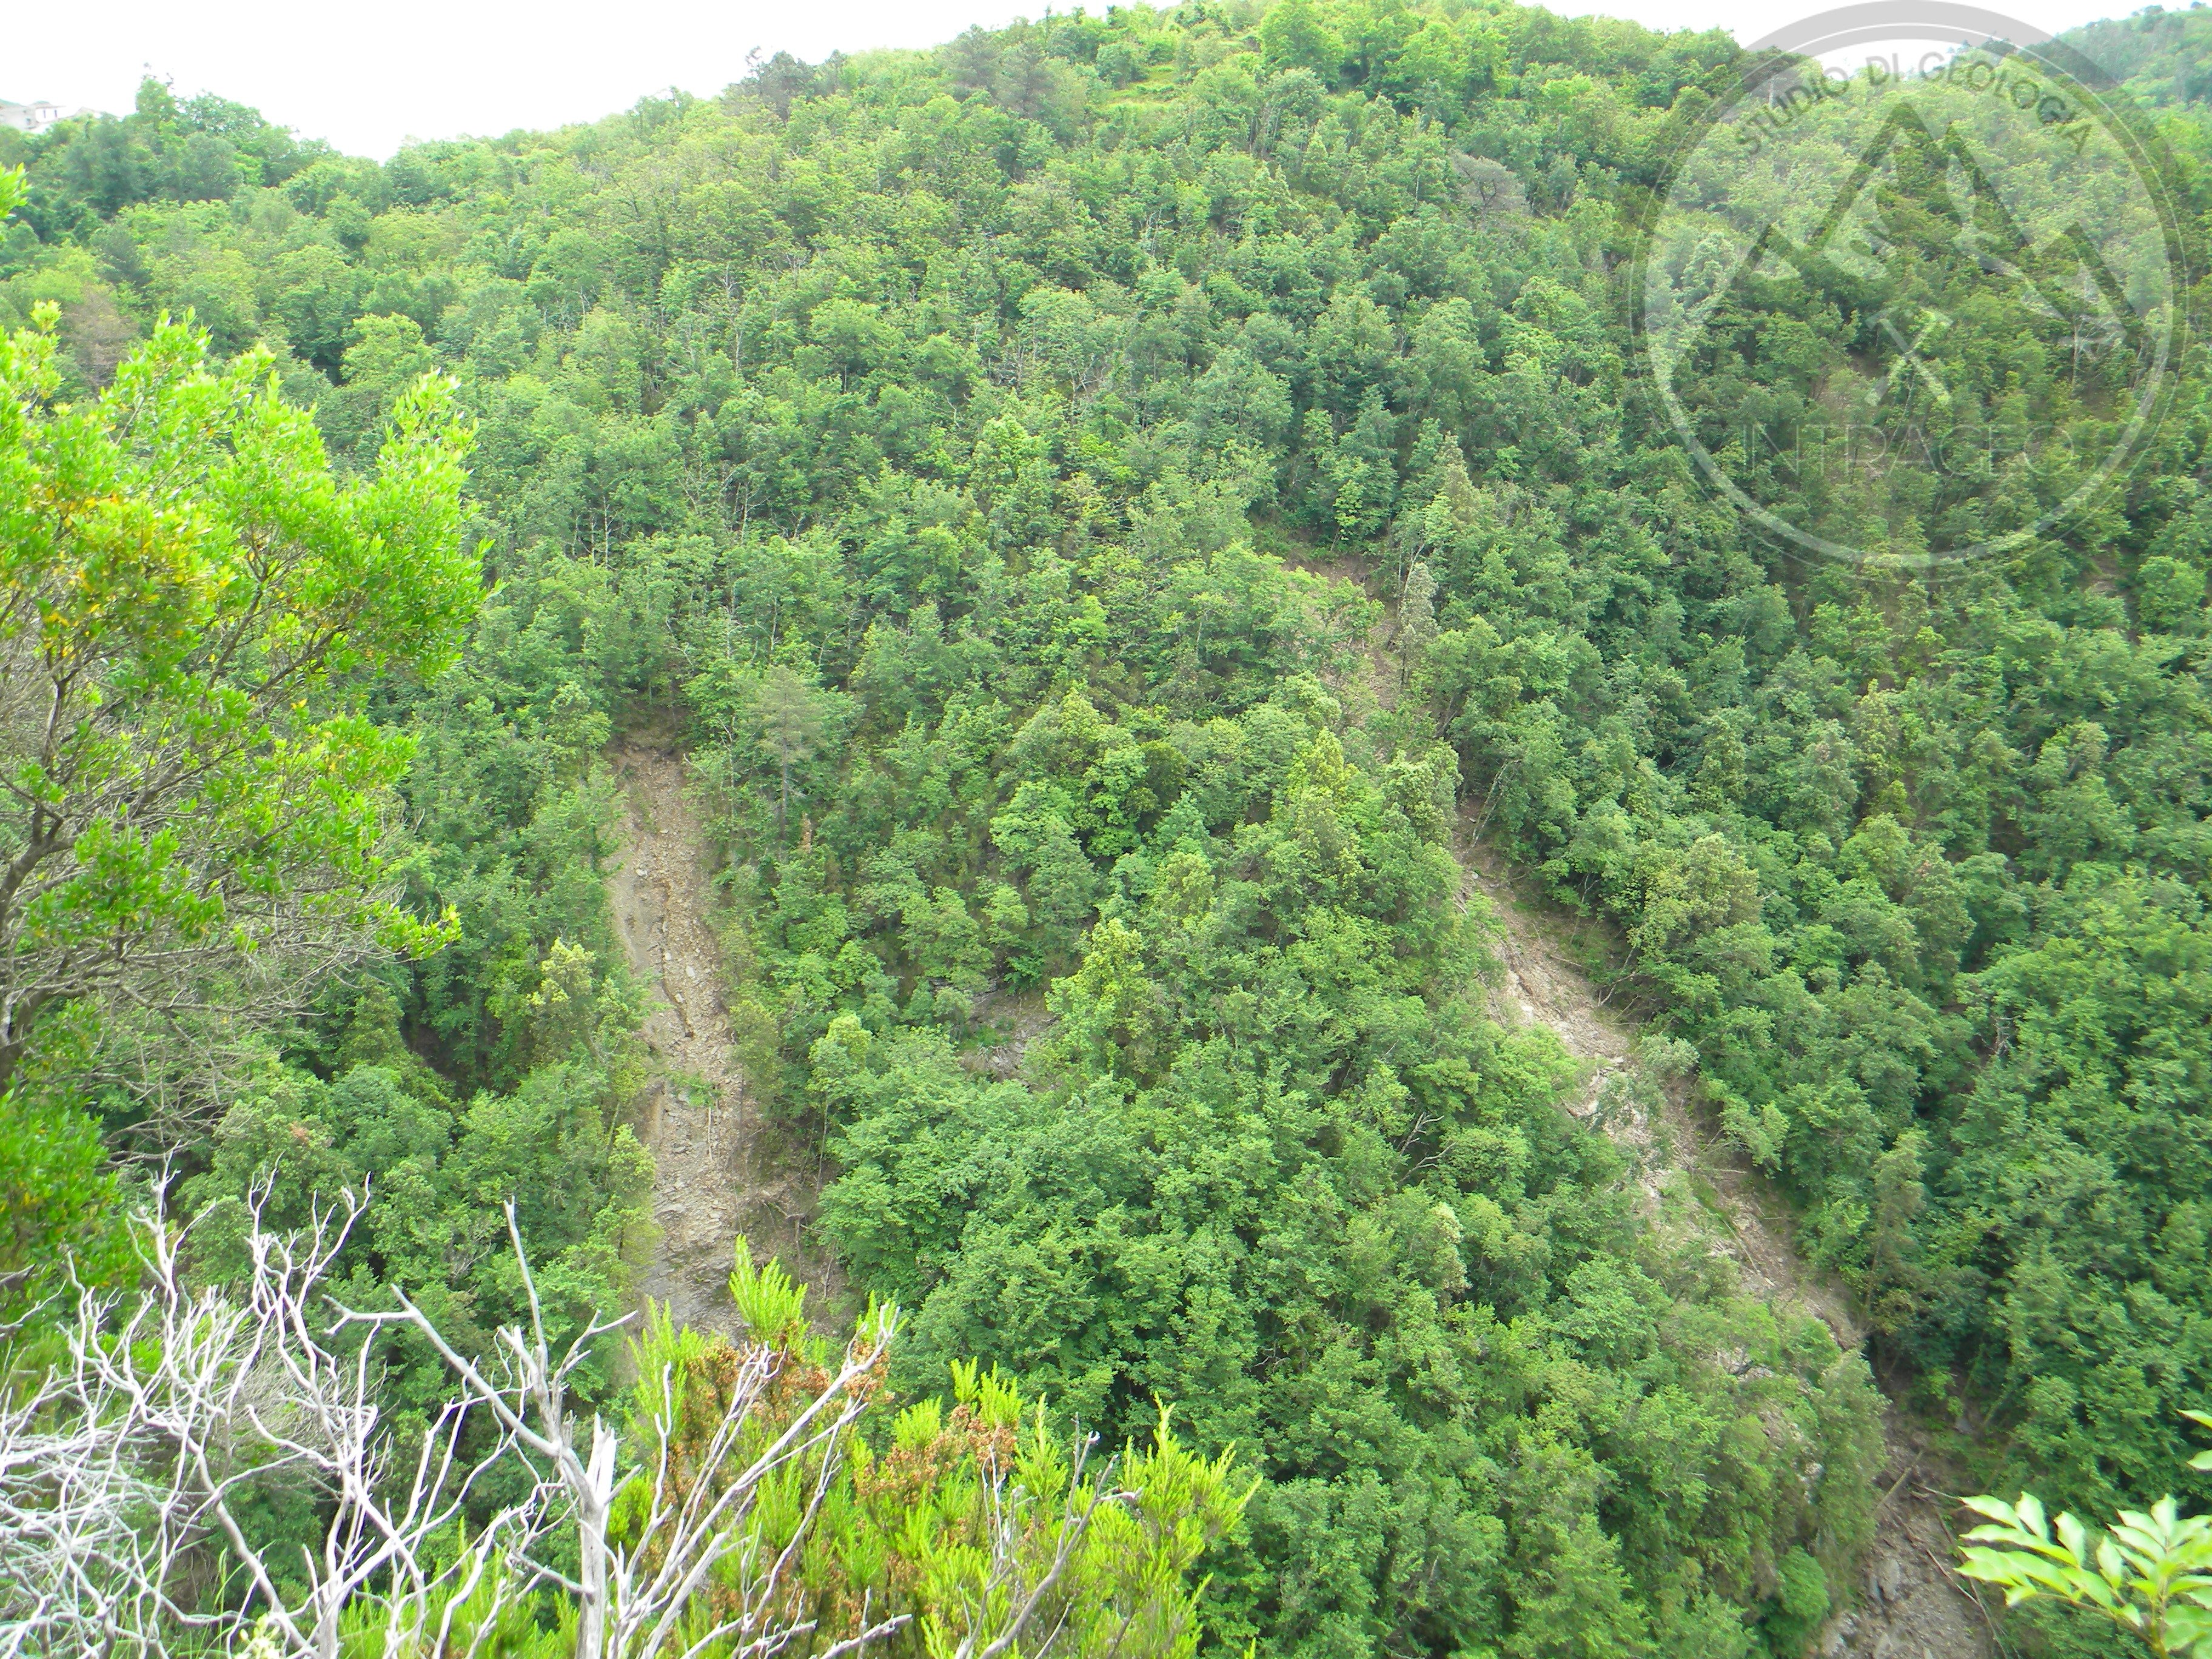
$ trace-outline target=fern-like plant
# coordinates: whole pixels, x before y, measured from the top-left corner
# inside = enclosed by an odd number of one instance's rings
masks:
[[[737,1310],[757,1342],[773,1348],[803,1350],[808,1329],[804,1307],[805,1290],[773,1258],[757,1269],[747,1238],[738,1234],[734,1244],[734,1268],[729,1280],[730,1292]]]

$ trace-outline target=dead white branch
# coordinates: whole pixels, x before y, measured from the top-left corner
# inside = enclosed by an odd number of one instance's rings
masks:
[[[599,1340],[627,1322],[592,1319],[556,1356],[511,1206],[507,1218],[528,1303],[529,1325],[498,1331],[495,1358],[479,1364],[403,1293],[395,1311],[349,1310],[320,1290],[366,1200],[354,1193],[293,1235],[264,1226],[265,1186],[249,1199],[244,1267],[235,1286],[196,1285],[185,1261],[195,1226],[173,1227],[159,1201],[136,1223],[143,1285],[130,1297],[79,1291],[59,1359],[28,1374],[19,1357],[0,1404],[0,1657],[59,1652],[156,1656],[177,1644],[331,1659],[370,1606],[387,1656],[475,1652],[510,1599],[550,1583],[577,1602],[579,1659],[694,1659],[711,1646],[763,1659],[805,1633],[792,1574],[891,1332],[886,1319],[854,1340],[832,1380],[784,1420],[765,1415],[782,1355],[755,1346],[702,1454],[675,1468],[675,1380],[664,1376],[647,1444],[629,1455],[603,1419],[582,1426],[570,1407],[570,1379]],[[418,1435],[403,1439],[382,1413],[380,1334],[403,1327],[424,1339],[458,1379],[457,1393]],[[325,1519],[317,1546],[278,1559],[253,1534],[249,1498],[282,1481],[310,1487]],[[526,1496],[472,1522],[469,1499],[490,1470],[519,1459],[538,1474]],[[757,1503],[772,1480],[798,1480],[808,1492],[797,1527],[779,1542],[765,1534]],[[847,1652],[904,1622],[865,1617]],[[692,1616],[711,1586],[717,1618]],[[581,1563],[574,1580],[550,1564],[557,1558]]]
[[[746,1352],[720,1421],[680,1480],[673,1466],[675,1379],[663,1376],[648,1444],[624,1468],[617,1436],[597,1414],[586,1430],[568,1409],[569,1379],[599,1336],[626,1322],[592,1322],[556,1356],[547,1339],[539,1296],[509,1205],[507,1217],[530,1310],[531,1329],[502,1328],[495,1375],[457,1350],[422,1310],[402,1293],[397,1314],[346,1314],[359,1323],[406,1324],[431,1345],[460,1382],[465,1401],[488,1412],[513,1441],[546,1467],[572,1532],[579,1575],[573,1581],[537,1557],[527,1563],[535,1579],[559,1583],[578,1603],[577,1659],[654,1659],[664,1653],[691,1656],[720,1647],[740,1655],[771,1655],[805,1630],[789,1615],[791,1571],[838,1469],[847,1433],[866,1402],[862,1386],[879,1367],[893,1332],[888,1317],[863,1330],[847,1348],[835,1377],[750,1456],[744,1449],[766,1417],[769,1389],[787,1356],[757,1344]],[[774,1548],[757,1524],[756,1504],[768,1482],[795,1470],[808,1482],[807,1504],[790,1539]],[[712,1583],[720,1588],[726,1611],[702,1632],[686,1616]],[[611,1528],[617,1498],[628,1486],[643,1500],[618,1539]],[[863,1635],[882,1635],[904,1621],[892,1618]]]

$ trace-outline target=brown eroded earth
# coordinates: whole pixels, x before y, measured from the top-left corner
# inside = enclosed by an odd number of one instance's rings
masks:
[[[744,1232],[759,1258],[774,1255],[809,1286],[817,1322],[848,1312],[848,1291],[834,1258],[809,1232],[823,1172],[805,1153],[794,1154],[749,1097],[732,1048],[705,843],[678,754],[633,741],[611,751],[625,799],[624,854],[608,886],[633,968],[659,997],[644,1033],[659,1066],[639,1128],[656,1158],[655,1217],[664,1236],[642,1288],[690,1323],[726,1328],[734,1316],[726,1287],[734,1236]],[[1802,1265],[1784,1206],[1737,1153],[1699,1127],[1685,1078],[1655,1087],[1638,1075],[1638,1021],[1607,1005],[1571,948],[1586,927],[1516,886],[1506,867],[1464,820],[1459,851],[1468,897],[1490,901],[1500,973],[1491,1003],[1502,1021],[1547,1027],[1588,1072],[1568,1110],[1601,1128],[1627,1151],[1649,1206],[1697,1226],[1735,1264],[1746,1290],[1777,1307],[1818,1316],[1847,1349],[1866,1335],[1842,1289]],[[1894,1405],[1886,1411],[1880,1505],[1856,1605],[1832,1619],[1814,1650],[1825,1659],[1988,1659],[1995,1651],[1990,1614],[1950,1567],[1956,1551],[1935,1456]],[[1003,1041],[971,1060],[1000,1078],[1018,1070],[1026,1044],[1050,1023],[1034,997],[977,1006],[980,1024],[1001,1028]],[[1367,684],[1345,689],[1354,703],[1395,703],[1398,676],[1388,618],[1370,640]]]
[[[1481,838],[1476,811],[1463,815],[1456,852],[1465,877],[1462,898],[1487,897],[1498,932],[1489,943],[1500,970],[1490,1002],[1501,1022],[1547,1027],[1588,1072],[1568,1110],[1600,1127],[1628,1152],[1649,1209],[1698,1227],[1735,1265],[1745,1290],[1778,1308],[1818,1316],[1846,1350],[1863,1346],[1866,1334],[1844,1291],[1802,1263],[1784,1206],[1736,1152],[1704,1130],[1692,1109],[1689,1079],[1677,1076],[1656,1087],[1638,1075],[1638,1021],[1608,1006],[1572,952],[1585,941],[1607,955],[1590,926],[1541,901],[1532,885],[1516,886],[1505,864]],[[1996,1650],[1990,1613],[1952,1567],[1957,1543],[1948,1523],[1956,1503],[1941,1491],[1939,1462],[1903,1412],[1886,1399],[1879,1507],[1856,1604],[1832,1618],[1813,1650],[1824,1659],[1989,1659]],[[1364,672],[1334,685],[1356,721],[1368,708],[1394,708],[1403,681],[1396,602],[1386,595],[1382,615],[1365,641]],[[1286,562],[1322,576],[1369,586],[1376,572],[1357,558],[1325,559],[1307,552]]]
[[[1562,945],[1577,924],[1516,890],[1500,860],[1469,836],[1459,849],[1470,890],[1489,898],[1498,932],[1491,945],[1502,974],[1491,1001],[1501,1021],[1546,1026],[1589,1068],[1587,1081],[1568,1109],[1601,1127],[1632,1154],[1638,1182],[1655,1210],[1676,1187],[1694,1201],[1672,1206],[1672,1213],[1704,1219],[1713,1245],[1735,1261],[1746,1289],[1778,1308],[1813,1313],[1828,1324],[1840,1346],[1857,1346],[1865,1334],[1844,1291],[1802,1265],[1780,1206],[1736,1153],[1706,1137],[1689,1109],[1687,1086],[1679,1079],[1657,1090],[1628,1087],[1637,1061],[1635,1023],[1612,1010]],[[1935,1488],[1930,1453],[1901,1413],[1890,1404],[1883,1423],[1886,1456],[1874,1540],[1865,1557],[1859,1604],[1832,1619],[1814,1650],[1824,1659],[1985,1659],[1995,1651],[1989,1614],[1951,1568],[1957,1547],[1946,1522],[1953,1504]]]
[[[735,1317],[726,1288],[737,1235],[746,1235],[757,1261],[774,1256],[809,1287],[809,1311],[820,1324],[845,1312],[846,1285],[833,1258],[810,1234],[822,1173],[811,1158],[790,1157],[784,1137],[750,1097],[736,1060],[724,994],[724,955],[713,924],[713,893],[705,842],[680,755],[640,742],[624,742],[610,752],[624,800],[622,856],[607,883],[614,918],[632,967],[656,1001],[642,1032],[656,1065],[637,1128],[655,1159],[654,1218],[662,1237],[640,1288],[681,1322],[726,1330]]]

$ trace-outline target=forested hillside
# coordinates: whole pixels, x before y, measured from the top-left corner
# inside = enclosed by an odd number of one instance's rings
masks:
[[[1820,1322],[1749,1298],[1696,1233],[1653,1211],[1621,1150],[1565,1110],[1580,1080],[1550,1036],[1492,1018],[1485,920],[1453,849],[1472,833],[1611,932],[1613,994],[1652,1021],[1644,1088],[1669,1075],[1802,1212],[1805,1250],[1857,1299],[1881,1370],[1988,1475],[2100,1510],[2170,1487],[2212,1366],[2212,918],[2204,383],[2199,354],[2141,465],[2093,513],[2002,561],[1850,569],[1769,544],[1700,485],[1637,368],[1621,291],[1635,207],[1734,45],[1499,6],[1277,3],[1057,16],[919,52],[764,64],[716,100],[656,99],[591,127],[411,148],[381,167],[297,143],[234,106],[145,88],[137,114],[0,140],[30,191],[0,244],[0,323],[54,330],[60,403],[95,393],[157,314],[189,313],[219,356],[263,347],[343,475],[371,465],[397,403],[434,372],[475,427],[466,508],[489,584],[458,662],[368,687],[365,713],[411,746],[391,817],[400,903],[451,939],[334,981],[307,1019],[174,1045],[131,1016],[34,1027],[0,1159],[16,1221],[3,1266],[35,1288],[63,1243],[108,1249],[117,1197],[100,1150],[172,1158],[195,1200],[274,1179],[286,1206],[373,1173],[380,1191],[346,1265],[487,1332],[520,1306],[495,1242],[510,1194],[569,1312],[619,1303],[650,1250],[650,1160],[634,1138],[645,993],[623,967],[601,884],[617,815],[605,750],[622,730],[678,720],[717,843],[731,1001],[750,1090],[831,1175],[817,1224],[856,1287],[908,1310],[890,1381],[919,1398],[973,1356],[1117,1443],[1175,1419],[1260,1481],[1240,1528],[1207,1555],[1206,1643],[1277,1655],[1798,1655],[1837,1606],[1875,1518],[1875,1391]],[[2005,422],[2081,412],[2051,340],[1962,327],[1939,343],[1998,516],[2067,496],[2069,479],[2007,457]],[[1836,295],[1808,293],[1742,341],[1747,396],[1847,356],[1871,324]],[[2185,87],[2157,118],[2186,212],[2212,208],[2203,122]],[[1929,547],[1955,502],[1877,526],[1892,548]]]
[[[2068,38],[2110,76],[2126,84],[2139,100],[2157,106],[2203,103],[2212,91],[2203,64],[2209,20],[2202,4],[2195,4],[2172,11],[2154,4],[2128,17],[2102,21],[2073,32]]]

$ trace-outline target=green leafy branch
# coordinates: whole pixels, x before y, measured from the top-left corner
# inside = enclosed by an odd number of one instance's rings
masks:
[[[1988,1495],[1969,1498],[1965,1505],[1986,1519],[1969,1534],[1960,1571],[1965,1577],[2002,1587],[2008,1607],[2044,1596],[2101,1616],[2135,1636],[2160,1659],[2212,1653],[2212,1516],[2180,1514],[2176,1498],[2167,1494],[2146,1512],[2126,1510],[2097,1537],[2070,1512],[2050,1518],[2039,1499],[2030,1492],[2014,1504]],[[2190,1462],[2195,1470],[2212,1469],[2212,1452],[2202,1452]],[[2185,1414],[2202,1425],[2212,1427],[2212,1414],[2192,1412]]]

